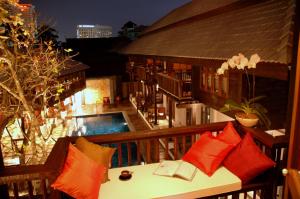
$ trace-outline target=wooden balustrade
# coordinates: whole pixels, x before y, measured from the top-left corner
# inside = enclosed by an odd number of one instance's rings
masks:
[[[157,73],[157,79],[160,89],[161,89],[167,93],[179,99],[190,99],[192,96],[191,90],[191,86],[189,85],[188,87],[186,84],[187,82],[183,80],[178,79],[162,73]],[[190,81],[189,83],[191,83]]]
[[[203,132],[210,131],[217,133],[221,132],[227,123],[225,122],[216,123],[193,126],[186,127],[182,127],[134,132],[128,132],[116,134],[110,134],[90,136],[86,136],[86,139],[92,142],[103,145],[109,145],[117,148],[114,158],[113,166],[117,167],[137,164],[158,162],[163,159],[180,159],[182,156],[199,137]],[[0,171],[0,184],[14,184],[13,188],[16,198],[18,198],[18,190],[16,184],[23,182],[28,182],[28,196],[32,198],[32,180],[40,180],[42,185],[40,195],[44,198],[52,197],[60,198],[60,193],[48,187],[58,175],[63,167],[69,143],[74,143],[77,137],[66,137],[58,139],[44,165],[29,166],[7,167]],[[285,151],[289,140],[285,137],[275,137],[269,136],[265,133],[257,129],[243,128],[239,127],[238,131],[242,133],[246,131],[250,132],[266,154],[273,158],[277,163],[277,165],[281,165],[281,161],[285,161]],[[265,190],[269,190],[268,195],[275,187],[270,189],[271,180],[266,183],[259,182],[261,181],[245,185],[241,191],[232,193],[233,195],[237,193],[251,191],[263,195]],[[279,185],[274,183],[272,186]]]

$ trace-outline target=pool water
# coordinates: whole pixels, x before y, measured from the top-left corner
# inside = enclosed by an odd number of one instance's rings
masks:
[[[129,132],[130,130],[122,112],[118,112],[116,113],[103,114],[91,115],[79,116],[75,117],[78,130],[72,133],[72,136],[78,136],[82,135],[87,136],[91,135],[112,134],[124,132]],[[122,166],[127,166],[127,155],[128,157],[127,145],[123,142],[121,146],[122,152]],[[132,164],[136,164],[137,160],[136,156],[137,154],[137,148],[135,143],[131,141],[130,145],[131,149]],[[112,158],[112,167],[118,167],[118,153],[117,149]],[[117,148],[117,144],[110,144],[105,146]]]
[[[116,112],[118,113],[100,114],[94,115],[78,116],[74,119],[76,119],[76,126],[77,124],[79,130],[77,131],[81,131],[84,135],[92,135],[107,134],[123,132],[128,132],[130,131],[122,112]]]

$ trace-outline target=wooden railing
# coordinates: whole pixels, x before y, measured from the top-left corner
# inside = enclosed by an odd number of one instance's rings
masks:
[[[11,189],[13,193],[13,198],[17,199],[21,197],[20,195],[25,195],[29,198],[33,198],[37,195],[40,199],[41,198],[45,199],[50,197],[53,198],[57,198],[59,193],[49,189],[50,184],[54,181],[63,167],[64,161],[67,154],[67,148],[69,143],[68,138],[64,138],[57,141],[45,163],[41,165],[30,165],[12,166],[8,166],[3,169],[0,169],[0,184],[2,188],[0,193],[1,199],[9,198],[6,192]],[[40,184],[38,190],[34,190],[33,182]]]
[[[157,79],[160,89],[172,95],[178,99],[188,99],[192,97],[192,95],[191,90],[186,90],[184,89],[185,83],[185,81],[177,79],[177,78],[169,76],[169,75],[161,73],[157,73]]]
[[[84,79],[80,79],[77,81],[72,83],[67,87],[65,89],[61,95],[60,96],[61,100],[62,100],[73,95],[77,92],[82,90],[86,88],[86,82],[85,77]]]
[[[114,156],[113,166],[117,167],[137,164],[158,162],[163,159],[180,159],[183,155],[198,138],[201,134],[207,131],[218,133],[223,130],[226,122],[200,125],[189,127],[182,127],[154,130],[113,134],[90,136],[85,137],[90,141],[102,145],[110,145],[117,148],[116,152]],[[17,184],[27,182],[28,196],[32,198],[33,193],[31,184],[33,180],[39,180],[41,183],[41,190],[38,194],[43,198],[60,198],[60,193],[49,188],[50,185],[62,169],[67,152],[68,144],[75,142],[76,137],[65,137],[58,140],[46,161],[45,165],[12,167],[7,167],[0,171],[0,184],[5,185],[9,185],[15,194],[15,198],[18,198],[18,188]],[[251,129],[238,127],[238,131],[242,134],[246,131],[250,132],[264,152],[276,161],[279,167],[285,159],[285,151],[289,140],[285,137],[273,137],[268,135],[264,132],[257,129]],[[261,197],[265,195],[270,196],[275,194],[275,189],[279,182],[273,183],[275,175],[271,175],[272,181],[268,178],[263,182],[259,181],[243,186],[242,190],[230,194],[233,196],[242,192],[244,195],[248,191],[254,191],[254,193],[260,193]]]

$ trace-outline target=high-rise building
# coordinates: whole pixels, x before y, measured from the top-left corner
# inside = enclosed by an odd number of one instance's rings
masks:
[[[37,24],[35,8],[32,4],[18,4],[19,9],[22,15],[21,16],[24,21],[24,25],[26,29],[28,29],[33,35],[35,30],[36,32],[37,27]]]
[[[112,28],[111,26],[95,25],[78,25],[77,28],[77,38],[107,38],[112,37]]]
[[[28,30],[28,31],[34,35],[37,27],[37,23],[36,16],[35,7],[31,4],[22,4],[18,3],[19,1],[20,0],[16,0],[11,2],[13,4],[1,4],[11,15],[21,14],[21,18],[23,19],[24,25],[23,27]]]

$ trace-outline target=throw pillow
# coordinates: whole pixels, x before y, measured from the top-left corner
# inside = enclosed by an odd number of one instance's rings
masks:
[[[224,161],[223,165],[229,170],[241,179],[242,183],[244,184],[248,182],[252,179],[266,170],[274,166],[276,164],[272,160],[265,155],[255,143],[250,133],[247,133],[242,140],[238,146],[228,155]]]
[[[82,152],[90,158],[95,161],[99,164],[104,165],[106,168],[105,175],[102,182],[103,183],[107,182],[109,180],[108,175],[108,169],[110,168],[111,164],[111,160],[114,153],[116,149],[114,148],[106,147],[95,144],[89,141],[82,137],[78,137],[80,138],[76,139],[75,146]]]
[[[57,189],[64,192],[73,197],[79,199],[97,199],[98,197],[99,191],[103,177],[104,177],[105,167],[96,163],[95,161],[89,158],[81,152],[75,147],[70,143],[68,150],[68,154],[66,158],[62,172],[51,186],[52,188]]]
[[[186,154],[181,158],[185,161],[189,162],[194,165],[205,173],[209,176],[210,176],[216,171],[223,160],[227,155],[233,148],[234,146],[223,141],[213,136],[211,132],[207,132],[202,135],[201,136],[199,140],[193,144]]]
[[[220,141],[221,140],[230,144],[233,144],[235,146],[240,143],[241,139],[238,133],[235,129],[232,122],[228,122],[226,126],[225,126],[223,130],[217,137]]]

